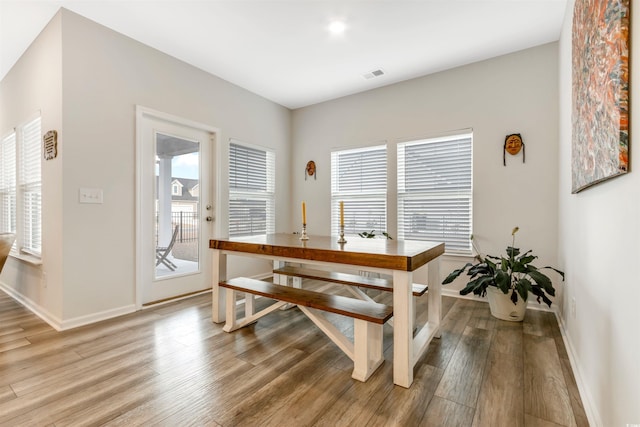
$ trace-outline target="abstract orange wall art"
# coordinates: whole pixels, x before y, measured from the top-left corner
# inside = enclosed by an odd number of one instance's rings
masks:
[[[572,193],[576,193],[604,180],[627,173],[629,169],[629,45],[630,0],[576,0],[574,8],[572,50],[572,85],[573,89],[572,128]]]

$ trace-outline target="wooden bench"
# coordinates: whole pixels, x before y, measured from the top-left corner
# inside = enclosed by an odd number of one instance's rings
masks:
[[[267,314],[282,307],[286,304],[296,304],[354,363],[353,378],[365,382],[383,362],[383,324],[393,316],[393,308],[379,303],[285,286],[248,278],[238,277],[219,283],[220,286],[229,289],[226,293],[226,323],[222,330],[231,332],[250,324]],[[329,312],[354,318],[354,338],[352,342],[321,313]],[[254,294],[278,301],[255,314],[253,298]],[[238,320],[236,306],[236,292],[245,292],[245,317]]]
[[[304,278],[329,282],[352,286],[367,288],[382,291],[393,292],[393,286],[392,280],[381,278],[375,278],[352,274],[290,266],[286,266],[272,270],[274,274],[279,274],[287,276]],[[419,296],[424,295],[428,289],[428,285],[417,284],[413,284],[413,296]]]

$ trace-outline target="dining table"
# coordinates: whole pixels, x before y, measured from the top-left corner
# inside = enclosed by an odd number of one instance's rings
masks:
[[[287,263],[296,263],[314,265],[333,271],[349,269],[391,275],[393,284],[393,383],[408,389],[413,382],[414,367],[433,339],[440,336],[441,308],[441,281],[439,275],[439,257],[444,253],[445,245],[441,242],[351,237],[346,243],[338,243],[339,237],[311,235],[304,241],[299,234],[276,233],[256,236],[211,239],[209,245],[212,252],[212,320],[216,323],[225,322],[225,288],[219,286],[219,282],[227,280],[227,259],[229,255],[250,257],[270,260],[275,268],[283,267]],[[427,268],[428,300],[427,321],[414,332],[414,309],[412,288],[415,272]],[[274,274],[274,282],[278,283],[279,277]]]

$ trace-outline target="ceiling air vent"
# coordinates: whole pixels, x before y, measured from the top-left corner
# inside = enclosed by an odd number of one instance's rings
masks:
[[[364,74],[363,75],[364,78],[367,79],[371,79],[377,77],[379,77],[385,74],[383,70],[379,69],[377,69]]]

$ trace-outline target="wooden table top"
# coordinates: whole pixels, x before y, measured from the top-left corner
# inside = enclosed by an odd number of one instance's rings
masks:
[[[269,234],[257,236],[233,238],[210,239],[210,248],[224,251],[254,254],[277,257],[317,261],[405,271],[414,271],[444,253],[445,243],[435,242],[404,240],[372,239],[352,237],[344,244],[337,244],[338,236],[309,236],[309,240],[301,241],[298,234]]]

